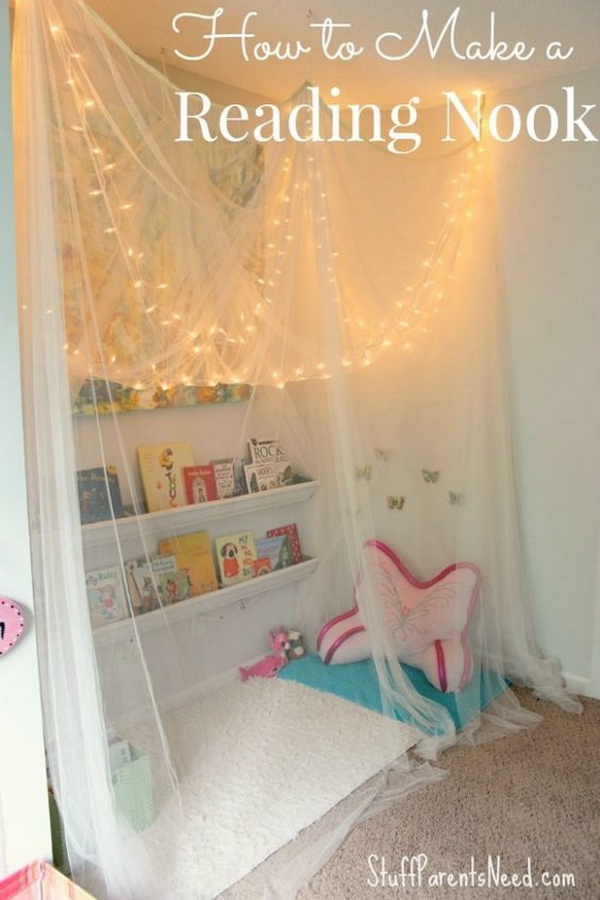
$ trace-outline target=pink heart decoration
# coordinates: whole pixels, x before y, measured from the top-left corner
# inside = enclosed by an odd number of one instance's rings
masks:
[[[0,597],[0,657],[7,654],[12,649],[23,634],[25,622],[23,614],[18,605],[12,600],[6,597]]]

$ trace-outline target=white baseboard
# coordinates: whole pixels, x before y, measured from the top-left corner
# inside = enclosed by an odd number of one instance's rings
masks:
[[[192,702],[202,696],[208,695],[233,683],[239,679],[239,668],[235,667],[158,701],[157,705],[160,713],[166,713],[188,703]],[[128,727],[142,723],[152,718],[152,713],[147,706],[142,709],[136,709],[130,712],[120,720],[115,721],[113,725],[116,729],[126,731]],[[247,666],[259,661],[260,657],[258,657],[243,664]]]
[[[239,668],[235,667],[190,687],[171,696],[168,699],[161,701],[159,705],[161,712],[163,712],[178,708],[186,703],[191,702],[201,696],[210,694],[230,684],[239,679]]]
[[[568,673],[563,673],[563,677],[568,690],[581,696],[590,697],[594,697],[591,688],[591,681],[590,679]],[[600,699],[598,696],[596,699]]]

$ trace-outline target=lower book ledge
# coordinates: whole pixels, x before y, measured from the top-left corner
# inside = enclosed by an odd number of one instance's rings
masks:
[[[263,593],[271,592],[305,578],[312,574],[318,566],[318,558],[305,558],[303,561],[294,565],[195,597],[131,618],[120,620],[94,629],[93,634],[96,646],[106,645],[116,640],[129,638],[137,630],[138,632],[159,629],[194,615],[212,611],[240,602]]]

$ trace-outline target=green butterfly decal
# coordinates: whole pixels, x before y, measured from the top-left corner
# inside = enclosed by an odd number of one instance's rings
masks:
[[[391,450],[386,450],[379,448],[374,448],[374,452],[377,459],[385,462],[389,461],[391,454]]]
[[[386,501],[388,509],[393,510],[400,510],[404,507],[405,501],[405,497],[401,496],[386,495]]]
[[[363,479],[370,482],[372,475],[372,467],[369,463],[363,467],[356,467],[356,476],[357,480]]]
[[[431,471],[426,469],[422,469],[422,474],[423,478],[426,483],[436,483],[439,477],[440,471]]]
[[[464,493],[457,493],[449,490],[449,496],[450,504],[455,506],[459,505],[463,505],[464,501]]]

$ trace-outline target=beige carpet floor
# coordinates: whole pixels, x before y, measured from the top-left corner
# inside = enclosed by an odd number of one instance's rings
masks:
[[[297,900],[386,900],[408,897],[424,900],[485,900],[489,898],[544,900],[600,900],[600,702],[585,700],[582,716],[568,714],[549,703],[537,701],[528,691],[515,690],[523,706],[544,716],[537,729],[508,736],[492,743],[448,750],[438,762],[450,775],[401,800],[398,804],[357,826],[327,864],[297,896]],[[268,861],[224,896],[231,900],[261,900],[282,894],[265,890],[272,861]],[[510,883],[506,886],[495,886],[502,874]],[[457,883],[448,885],[448,876],[455,878]],[[389,874],[382,876],[382,861]],[[403,856],[406,875],[402,884]],[[529,872],[533,886],[528,886]]]
[[[535,900],[600,900],[600,702],[585,700],[582,716],[569,715],[553,705],[535,700],[528,691],[515,691],[524,706],[542,714],[544,718],[534,731],[519,733],[479,747],[457,747],[445,753],[440,762],[450,771],[450,777],[406,798],[400,805],[357,827],[329,863],[298,896],[298,900],[364,900],[368,898],[416,897],[431,900],[451,898],[531,898]],[[452,887],[426,883],[432,874],[470,872],[472,856],[475,860],[475,871],[487,874],[488,855],[496,865],[499,856],[503,873],[524,877],[530,859],[534,887],[506,886]],[[402,857],[412,858],[425,853],[427,860],[420,887],[398,877],[398,886],[382,885],[381,860],[384,856],[388,870],[401,871]],[[543,885],[544,875],[573,875],[574,884]],[[378,857],[372,869],[367,862],[371,853]]]

